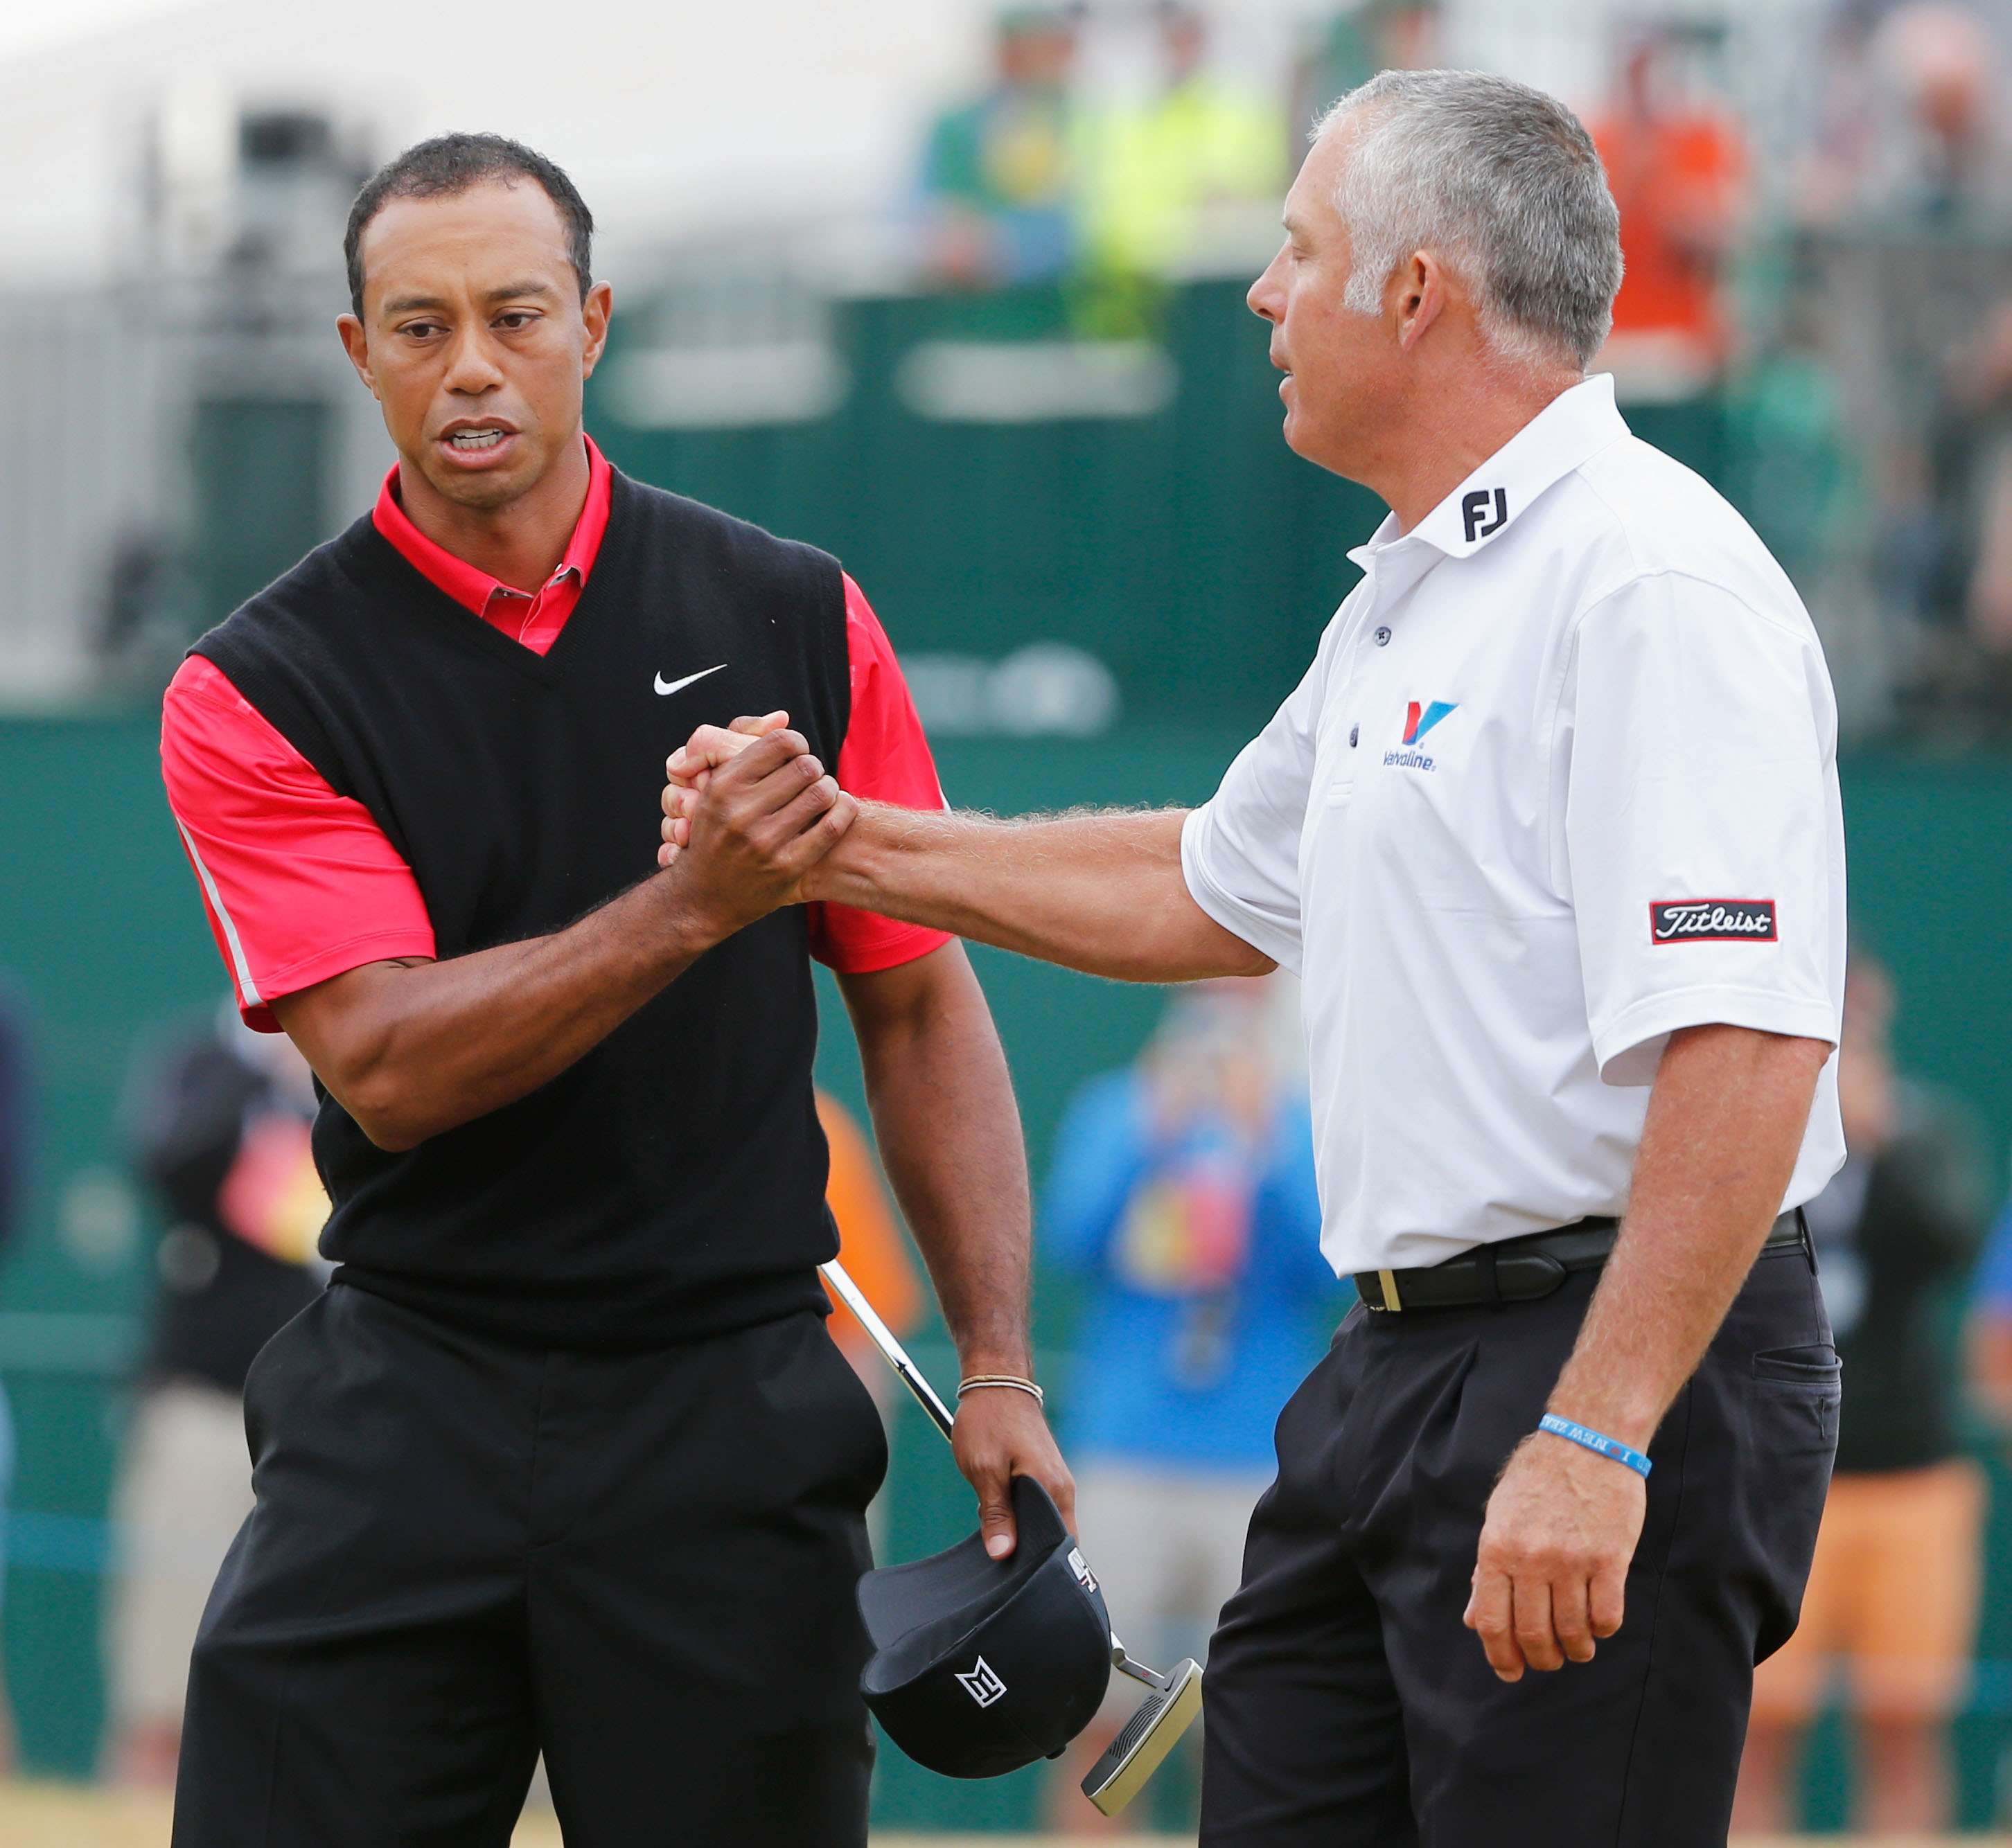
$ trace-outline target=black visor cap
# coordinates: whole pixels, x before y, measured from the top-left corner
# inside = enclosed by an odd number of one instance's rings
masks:
[[[997,1776],[1059,1753],[1091,1722],[1104,1695],[1111,1672],[1110,1627],[1101,1593],[1049,1496],[1039,1483],[1023,1476],[1011,1483],[1018,1540],[1015,1554],[1002,1563],[989,1558],[979,1534],[936,1556],[865,1575],[858,1586],[858,1604],[875,1650],[862,1677],[862,1695],[888,1735],[911,1759],[942,1775],[964,1779]]]

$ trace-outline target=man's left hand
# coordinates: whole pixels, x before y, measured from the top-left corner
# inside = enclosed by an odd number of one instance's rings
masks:
[[[690,842],[691,820],[715,770],[723,767],[758,739],[787,726],[790,714],[780,710],[763,716],[737,717],[728,728],[704,725],[666,760],[666,785],[661,799],[663,817],[658,858],[659,867],[667,868]]]
[[[1047,1426],[1041,1406],[1031,1395],[1012,1388],[978,1388],[958,1401],[953,1429],[953,1445],[958,1467],[978,1495],[981,1526],[989,1555],[999,1560],[1010,1556],[1016,1543],[1010,1483],[1014,1475],[1031,1476],[1048,1490],[1070,1533],[1075,1533],[1074,1483]]]
[[[1646,1515],[1646,1483],[1634,1470],[1545,1432],[1532,1433],[1514,1452],[1489,1501],[1464,1622],[1477,1633],[1490,1665],[1505,1682],[1519,1681],[1526,1666],[1546,1672],[1593,1658],[1596,1640],[1614,1635],[1622,1622],[1625,1580]]]

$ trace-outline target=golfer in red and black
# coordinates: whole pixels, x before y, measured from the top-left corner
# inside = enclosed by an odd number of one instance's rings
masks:
[[[936,807],[936,777],[895,660],[869,607],[833,559],[621,476],[583,434],[581,392],[605,343],[611,296],[590,274],[590,215],[563,173],[499,137],[454,135],[414,147],[369,182],[350,218],[345,347],[399,452],[376,508],[200,640],[166,696],[162,757],[169,800],[247,1020],[296,1040],[320,1080],[315,1153],[334,1205],[322,1248],[338,1265],[330,1288],[262,1351],[246,1387],[257,1501],[213,1591],[192,1662],[174,1838],[177,1848],[503,1847],[540,1749],[570,1848],[865,1843],[872,1742],[856,1680],[867,1649],[852,1599],[886,1444],[870,1399],[826,1335],[816,1265],[836,1251],[811,1076],[817,1022],[810,958],[834,968],[853,1018],[886,1166],[926,1255],[966,1375],[1028,1373],[1025,1165],[1004,1064],[985,1003],[955,940],[837,906],[791,903],[802,876],[851,824],[852,791]],[[1031,1394],[974,1390],[958,1421],[958,1451],[996,1553],[1011,1546],[1008,1478],[1033,1473],[1068,1507],[1069,1483]],[[663,760],[697,723],[786,710],[797,740],[751,750],[717,782],[710,825],[668,871],[655,871]]]

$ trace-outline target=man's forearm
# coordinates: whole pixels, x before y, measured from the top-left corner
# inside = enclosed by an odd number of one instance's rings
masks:
[[[975,1373],[1032,1375],[1028,1300],[1031,1218],[1024,1148],[1002,1049],[962,945],[952,943],[894,970],[839,977],[854,1022],[879,1145],[897,1195],[921,1246],[965,1378]],[[1007,1386],[979,1390],[956,1405],[952,1440],[959,1467],[977,1492],[981,1529],[991,1558],[1004,1558],[1015,1543],[1011,1479],[1024,1474],[1042,1483],[1073,1529],[1073,1486],[1034,1398]]]
[[[1673,1034],[1656,1077],[1623,1229],[1589,1305],[1577,1344],[1551,1397],[1550,1409],[1645,1451],[1670,1405],[1696,1367],[1752,1266],[1786,1190],[1807,1120],[1816,1080],[1829,1049],[1821,1042],[1718,1025]]]
[[[714,945],[779,906],[800,901],[803,873],[827,854],[853,819],[853,807],[797,735],[785,731],[751,744],[715,780],[708,811],[674,867],[652,875],[562,931],[442,962],[369,963],[274,1004],[281,1022],[327,1087],[376,1144],[400,1150],[519,1099],[565,1070]]]
[[[922,1250],[964,1373],[1031,1373],[1029,1327],[1029,1188],[1020,1123],[1004,1055],[986,1004],[961,946],[952,945],[906,968],[842,981],[855,1023],[877,1141],[897,1200]]]
[[[1174,981],[1268,971],[1272,962],[1203,913],[1187,889],[1179,860],[1183,810],[1082,812],[1005,821],[969,814],[922,812],[862,802],[859,819],[838,849],[810,878],[814,896],[927,925],[1032,957],[1118,980]]]
[[[274,1003],[274,1013],[344,1106],[380,1146],[402,1149],[516,1101],[561,1074],[690,965],[707,944],[696,922],[676,901],[676,874],[658,874],[558,932],[444,960],[373,963]]]

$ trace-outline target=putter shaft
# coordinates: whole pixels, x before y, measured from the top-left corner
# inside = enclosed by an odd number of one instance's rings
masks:
[[[821,1275],[856,1317],[883,1356],[947,1440],[953,1435],[954,1415],[837,1259],[819,1266]]]

